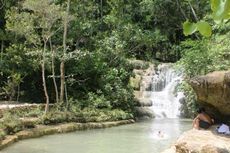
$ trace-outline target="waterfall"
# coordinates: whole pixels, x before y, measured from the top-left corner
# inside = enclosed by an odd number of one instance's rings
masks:
[[[176,93],[175,90],[176,86],[180,83],[182,79],[182,75],[177,73],[172,67],[172,64],[162,64],[158,66],[157,70],[153,76],[152,77],[151,83],[149,86],[151,87],[151,91],[144,91],[143,94],[144,96],[147,93],[151,95],[147,97],[150,98],[152,102],[151,110],[152,109],[156,117],[159,118],[165,117],[168,118],[178,118],[180,114],[179,107],[180,109],[180,104],[179,100],[184,97],[183,93],[181,92]]]

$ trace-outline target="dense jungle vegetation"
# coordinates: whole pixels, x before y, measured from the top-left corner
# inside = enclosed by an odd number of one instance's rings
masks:
[[[95,114],[101,114],[102,118],[109,114],[115,118],[128,118],[132,117],[134,103],[133,102],[133,90],[129,83],[129,79],[132,75],[133,65],[128,61],[131,59],[138,59],[153,62],[176,62],[181,66],[180,70],[185,72],[187,78],[217,70],[227,70],[230,66],[230,57],[229,46],[230,42],[229,21],[222,24],[217,24],[212,20],[210,2],[209,0],[104,0],[38,0],[0,0],[0,88],[0,100],[43,103],[49,104],[50,103],[57,104],[59,107],[75,111],[82,110]],[[183,23],[187,20],[194,22],[200,20],[204,20],[212,26],[213,32],[211,37],[207,38],[197,33],[187,36],[183,34]],[[190,88],[186,83],[182,88],[190,95]],[[192,108],[193,101],[187,106]],[[48,106],[45,111],[48,112]]]

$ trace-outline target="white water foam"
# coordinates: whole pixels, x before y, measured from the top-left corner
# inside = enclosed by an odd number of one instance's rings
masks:
[[[180,104],[179,100],[185,96],[182,92],[175,93],[175,89],[178,84],[182,81],[182,75],[179,74],[173,69],[171,64],[161,64],[163,65],[159,65],[157,73],[153,76],[152,83],[151,85],[152,89],[150,98],[153,104],[151,108],[155,114],[156,118],[178,118],[180,114],[180,110],[179,109],[181,104]]]

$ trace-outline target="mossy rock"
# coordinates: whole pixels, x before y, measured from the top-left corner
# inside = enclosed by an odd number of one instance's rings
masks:
[[[135,112],[136,117],[141,118],[143,117],[154,118],[155,116],[154,112],[148,107],[135,107],[136,114]]]
[[[140,90],[140,88],[141,76],[139,75],[135,75],[135,77],[131,77],[130,80],[130,84],[134,89],[135,90]]]

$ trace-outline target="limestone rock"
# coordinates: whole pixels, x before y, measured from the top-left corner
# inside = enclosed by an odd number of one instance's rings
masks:
[[[155,116],[153,111],[148,107],[135,107],[136,112],[138,117],[145,117],[154,118]]]
[[[197,98],[198,102],[204,105],[210,105],[217,109],[221,114],[228,116],[230,115],[230,71],[215,71],[217,72],[210,73],[206,75],[202,76],[195,77],[191,79],[190,83],[197,95]]]
[[[140,90],[140,88],[141,76],[139,75],[135,75],[135,77],[131,77],[129,83],[130,81],[130,85],[135,89],[133,90]]]
[[[148,62],[146,62],[138,60],[134,60],[130,61],[134,66],[135,69],[133,71],[135,75],[134,77],[130,78],[130,84],[134,89],[135,102],[135,106],[138,106],[135,108],[136,112],[136,117],[139,118],[151,118],[155,117],[154,113],[149,107],[153,106],[152,105],[152,100],[148,97],[151,97],[152,93],[151,91],[152,89],[152,82],[153,76],[155,73],[155,65]]]
[[[140,76],[144,75],[144,70],[142,70],[134,69],[133,72],[135,75],[140,75]]]
[[[225,136],[218,134],[215,133],[215,127],[211,129],[213,130],[191,130],[186,132],[182,134],[174,145],[169,149],[164,151],[163,153],[230,153],[230,136]]]
[[[149,98],[151,97],[152,92],[150,91],[143,91],[145,92],[141,91],[138,91],[134,90],[134,96],[136,99]]]

